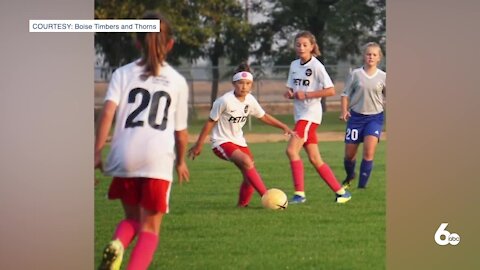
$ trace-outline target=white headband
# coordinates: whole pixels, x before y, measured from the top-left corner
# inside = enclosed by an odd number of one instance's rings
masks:
[[[248,80],[253,81],[253,76],[250,72],[244,71],[242,71],[237,73],[233,76],[232,81],[234,82],[239,80],[244,79]]]

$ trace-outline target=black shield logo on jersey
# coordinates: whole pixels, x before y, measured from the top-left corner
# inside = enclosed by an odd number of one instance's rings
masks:
[[[312,71],[309,67],[307,70],[306,68],[305,75],[307,76],[311,76],[312,75]]]
[[[249,105],[245,105],[244,112],[245,113],[247,113],[249,108]]]

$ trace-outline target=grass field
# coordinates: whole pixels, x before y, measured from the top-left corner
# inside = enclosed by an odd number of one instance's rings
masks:
[[[304,156],[307,202],[301,205],[290,205],[284,212],[262,209],[259,196],[255,194],[248,209],[235,209],[241,175],[233,165],[214,156],[207,144],[200,158],[189,162],[191,177],[190,183],[182,185],[175,182],[171,194],[171,213],[165,216],[162,227],[160,244],[150,269],[330,269],[385,269],[386,252],[385,233],[386,228],[385,205],[385,142],[378,146],[374,167],[368,189],[364,190],[352,189],[352,200],[344,205],[335,205],[333,194],[319,177]],[[284,153],[286,143],[251,143],[250,147],[255,157],[257,167],[267,186],[283,189],[291,198],[293,187],[287,158]],[[95,190],[95,266],[99,265],[102,248],[110,239],[117,221],[123,216],[119,201],[109,201],[105,198],[110,179],[97,173],[97,177],[102,180]],[[343,142],[322,142],[319,147],[323,157],[341,180],[344,176],[343,167]],[[131,247],[127,251],[127,260]]]

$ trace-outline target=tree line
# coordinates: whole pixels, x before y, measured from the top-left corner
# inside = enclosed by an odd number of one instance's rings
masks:
[[[173,64],[179,64],[181,59],[193,63],[201,58],[208,60],[213,67],[218,66],[220,59],[226,59],[232,66],[252,58],[252,65],[288,65],[295,57],[293,46],[293,37],[298,31],[307,30],[314,34],[322,53],[320,60],[327,64],[349,59],[360,53],[360,46],[369,41],[378,42],[385,50],[386,10],[385,0],[213,0],[95,0],[95,19],[125,19],[140,18],[146,10],[159,10],[173,24],[175,39],[175,48],[167,60]],[[113,67],[120,66],[138,58],[139,53],[136,47],[132,33],[95,33],[95,50],[104,55],[106,65]],[[212,67],[212,86],[211,103],[216,99],[218,91],[219,69]],[[261,18],[260,22],[252,22],[252,17]]]

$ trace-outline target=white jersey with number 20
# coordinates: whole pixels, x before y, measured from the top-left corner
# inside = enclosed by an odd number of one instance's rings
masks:
[[[175,156],[175,142],[174,131],[187,129],[188,103],[188,86],[184,77],[166,63],[161,67],[159,76],[150,76],[146,81],[140,78],[144,68],[133,62],[117,69],[112,76],[105,99],[118,104],[115,124],[110,153],[107,159],[105,170],[107,174],[119,177],[143,177],[154,178],[172,181]]]

